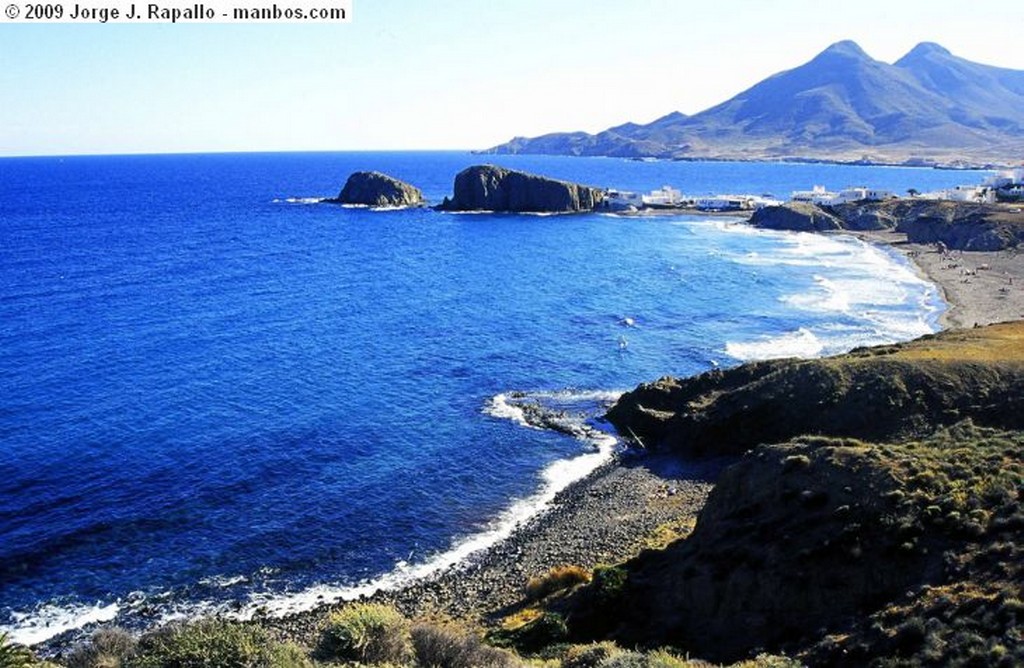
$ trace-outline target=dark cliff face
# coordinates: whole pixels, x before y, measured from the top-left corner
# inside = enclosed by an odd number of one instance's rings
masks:
[[[452,211],[539,212],[553,212],[558,213],[592,211],[603,201],[603,190],[489,165],[469,167],[455,176],[453,198],[444,202],[439,209]]]
[[[997,251],[1024,245],[1024,213],[1020,207],[998,204],[994,205],[944,201],[930,202],[905,202],[896,209],[899,216],[897,231],[906,233],[909,241],[919,243],[930,243],[941,242],[951,249],[974,251]]]
[[[329,201],[337,203],[371,206],[417,206],[423,203],[422,192],[416,187],[379,172],[355,172],[350,176],[337,198]]]

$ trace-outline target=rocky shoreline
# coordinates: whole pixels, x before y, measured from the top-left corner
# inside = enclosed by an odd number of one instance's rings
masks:
[[[720,474],[735,458],[687,461],[674,454],[651,454],[627,450],[586,478],[561,491],[548,509],[518,527],[509,538],[472,556],[469,560],[397,590],[376,592],[369,600],[393,604],[408,617],[457,619],[473,626],[493,628],[525,605],[525,583],[559,566],[578,566],[588,570],[600,565],[621,563],[638,555],[646,547],[660,546],[691,531]],[[1024,318],[1024,265],[1015,251],[950,253],[929,245],[908,243],[904,234],[888,231],[841,232],[903,252],[921,273],[939,286],[950,306],[942,321],[944,328],[963,328]],[[280,618],[258,617],[256,623],[276,636],[313,649],[328,615],[347,603],[325,604],[309,611]]]
[[[523,589],[527,581],[557,566],[576,565],[586,568],[625,561],[639,553],[661,526],[692,526],[719,474],[733,459],[722,459],[686,462],[673,455],[640,454],[629,450],[584,479],[561,491],[550,508],[521,526],[509,538],[473,556],[468,563],[458,565],[398,590],[377,592],[370,600],[391,603],[409,616],[454,618],[476,625],[493,626],[523,602]],[[1014,251],[942,253],[930,245],[908,243],[905,234],[887,231],[848,232],[865,241],[890,247],[905,255],[922,275],[938,285],[950,307],[941,320],[944,328],[962,328],[1024,318],[1024,265]],[[260,622],[283,637],[312,647],[326,617],[345,603],[337,603],[279,619],[265,619]],[[1013,293],[1002,293],[999,288],[1013,278]],[[966,283],[961,272],[974,271]],[[977,271],[983,264],[992,268]]]
[[[731,462],[728,458],[685,463],[676,457],[625,451],[597,471],[560,492],[550,508],[521,525],[508,539],[471,557],[469,561],[395,591],[381,591],[368,598],[373,601],[391,603],[408,616],[454,618],[474,625],[493,626],[523,602],[525,585],[531,577],[541,576],[554,567],[572,565],[590,569],[598,565],[619,563],[658,541],[665,534],[691,528],[719,473]],[[327,616],[345,603],[337,603],[278,619],[266,619],[260,622],[279,635],[306,646],[313,646]]]
[[[722,459],[687,462],[674,455],[644,455],[628,451],[559,494],[551,508],[522,525],[510,537],[459,565],[398,590],[377,592],[370,600],[392,603],[409,616],[453,618],[491,628],[523,602],[523,588],[528,580],[557,566],[576,565],[586,568],[620,562],[637,555],[661,528],[692,526],[719,474],[733,459]],[[905,234],[888,231],[849,232],[870,243],[888,246],[906,255],[922,275],[938,285],[950,305],[941,322],[945,328],[963,328],[1024,318],[1024,267],[1015,251],[942,253],[931,245],[907,243]],[[311,647],[326,617],[344,602],[279,619],[268,619],[261,622],[281,636]],[[1001,291],[1004,283],[1013,290]]]

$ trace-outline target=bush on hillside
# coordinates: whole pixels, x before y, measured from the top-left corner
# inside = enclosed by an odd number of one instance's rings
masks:
[[[321,636],[320,649],[325,658],[351,660],[372,664],[379,663],[407,664],[412,660],[413,651],[409,621],[393,607],[379,604],[361,603],[347,606],[330,616]]]

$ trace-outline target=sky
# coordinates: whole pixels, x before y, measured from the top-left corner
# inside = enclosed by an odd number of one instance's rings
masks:
[[[673,111],[693,114],[727,99],[773,73],[801,65],[833,42],[851,38],[876,59],[892,63],[920,41],[933,41],[970,60],[1024,71],[1024,3],[984,0],[862,0],[856,3],[788,0],[355,0],[350,24],[14,24],[0,21],[0,156],[247,151],[482,149],[521,136],[576,130],[595,132],[629,121],[644,123]],[[233,0],[209,0],[218,7]]]

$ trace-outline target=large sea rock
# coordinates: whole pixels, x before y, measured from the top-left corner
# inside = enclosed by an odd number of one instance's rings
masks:
[[[418,206],[424,203],[422,192],[416,187],[387,175],[376,171],[360,171],[351,174],[337,198],[328,201],[336,203],[382,207]]]
[[[754,212],[750,221],[752,225],[768,229],[798,231],[826,231],[843,229],[843,222],[835,215],[814,204],[803,202],[791,202],[780,206],[764,207]]]
[[[596,209],[604,199],[604,190],[491,165],[482,165],[467,168],[455,176],[453,197],[444,201],[438,209],[450,211],[541,212],[564,213],[590,211]]]

